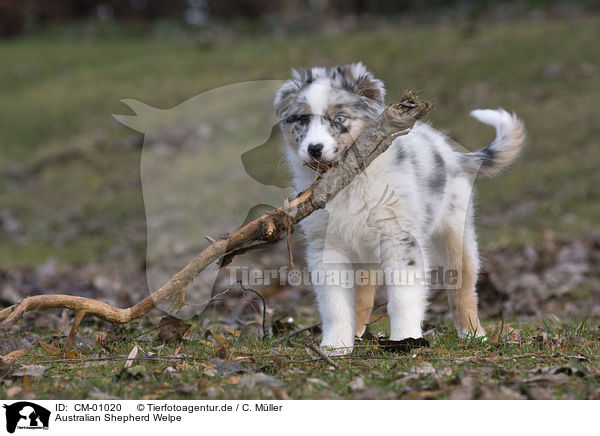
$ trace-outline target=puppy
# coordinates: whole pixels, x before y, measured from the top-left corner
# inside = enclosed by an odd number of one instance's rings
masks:
[[[417,122],[407,135],[398,137],[390,147],[321,210],[315,212],[299,224],[307,239],[307,260],[322,322],[322,346],[340,353],[351,352],[355,337],[363,334],[372,310],[376,285],[384,284],[387,290],[391,340],[421,337],[429,290],[432,286],[432,272],[441,271],[445,279],[440,288],[448,289],[449,300],[459,337],[486,335],[479,320],[475,285],[479,267],[476,233],[473,225],[472,184],[476,175],[485,176],[494,175],[516,158],[525,139],[524,125],[516,116],[500,110],[474,110],[471,116],[496,128],[497,138],[486,148],[465,154],[454,151],[445,136],[425,123]],[[294,188],[299,192],[305,190],[315,179],[314,163],[332,163],[353,143],[370,121],[377,118],[384,109],[385,87],[360,63],[341,66],[298,70],[276,93],[274,105],[285,141],[285,156],[293,175]],[[338,279],[349,271],[357,272],[361,265],[368,265],[369,279],[356,281],[350,286]]]

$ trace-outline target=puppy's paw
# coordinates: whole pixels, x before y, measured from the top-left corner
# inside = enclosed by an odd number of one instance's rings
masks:
[[[336,348],[326,346],[322,346],[320,347],[324,354],[329,357],[338,357],[342,356],[349,355],[352,353],[353,349],[352,347]]]
[[[336,356],[349,354],[352,352],[354,344],[354,332],[349,328],[339,329],[335,329],[325,329],[323,332],[322,338],[320,346],[323,350],[327,349],[331,356]]]
[[[482,327],[478,327],[476,330],[470,329],[457,329],[457,331],[459,338],[463,339],[472,338],[480,338],[484,341],[488,340],[487,339],[485,331]]]
[[[356,327],[355,337],[362,338],[367,328],[367,324],[362,324]]]
[[[329,343],[325,341],[322,341],[320,347],[325,354],[330,357],[342,356],[351,354],[353,350],[353,344],[346,345],[340,341],[336,341],[333,343]]]

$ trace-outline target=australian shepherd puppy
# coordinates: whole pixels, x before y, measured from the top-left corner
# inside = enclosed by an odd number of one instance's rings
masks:
[[[440,288],[448,289],[450,306],[459,336],[485,334],[479,320],[475,285],[479,267],[479,260],[471,199],[474,177],[493,175],[511,162],[518,154],[525,138],[524,126],[519,119],[503,110],[475,110],[470,114],[480,121],[496,128],[497,136],[490,146],[470,154],[454,151],[445,136],[425,123],[417,122],[407,135],[398,137],[387,150],[376,159],[323,209],[315,212],[299,224],[307,239],[307,261],[322,321],[322,346],[340,353],[351,352],[356,335],[361,336],[370,317],[377,285],[386,285],[391,340],[421,337],[432,273],[441,271],[444,282]],[[354,141],[371,121],[384,111],[385,84],[378,80],[359,62],[351,65],[293,71],[293,77],[278,90],[274,104],[286,144],[286,156],[293,175],[294,188],[299,192],[305,190],[315,179],[314,162],[333,163]],[[338,278],[360,268],[367,268],[367,272],[349,286]]]

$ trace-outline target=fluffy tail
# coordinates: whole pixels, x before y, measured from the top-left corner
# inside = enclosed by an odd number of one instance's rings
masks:
[[[461,165],[466,172],[470,174],[484,176],[492,176],[496,174],[511,163],[518,155],[521,150],[526,137],[526,133],[522,121],[513,114],[512,115],[501,109],[495,110],[487,109],[473,110],[470,115],[481,122],[495,127],[497,134],[493,142],[487,147],[471,153],[467,153],[460,156],[460,161]]]

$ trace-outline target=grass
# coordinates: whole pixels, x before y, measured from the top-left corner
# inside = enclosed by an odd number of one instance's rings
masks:
[[[543,321],[488,324],[488,341],[473,338],[462,340],[445,324],[436,325],[428,337],[431,346],[412,350],[409,354],[394,354],[381,350],[373,339],[359,342],[352,356],[335,359],[337,370],[305,347],[314,340],[309,333],[297,335],[286,341],[285,336],[263,339],[258,335],[215,322],[203,330],[199,324],[193,322],[184,339],[166,343],[158,338],[156,328],[144,323],[111,329],[107,336],[105,326],[87,325],[80,334],[87,339],[86,343],[79,341],[75,352],[70,354],[71,362],[61,362],[65,337],[52,330],[38,330],[43,347],[37,344],[12,362],[47,367],[44,377],[33,379],[29,376],[18,377],[0,386],[0,394],[3,398],[28,396],[41,399],[49,398],[198,399],[259,399],[377,398],[381,399],[474,398],[600,399],[600,342],[598,327],[584,320]],[[125,362],[134,345],[138,347],[138,358],[126,369]],[[381,322],[371,326],[373,331],[384,330]],[[101,359],[107,355],[118,360]],[[250,327],[256,332],[258,322]]]

